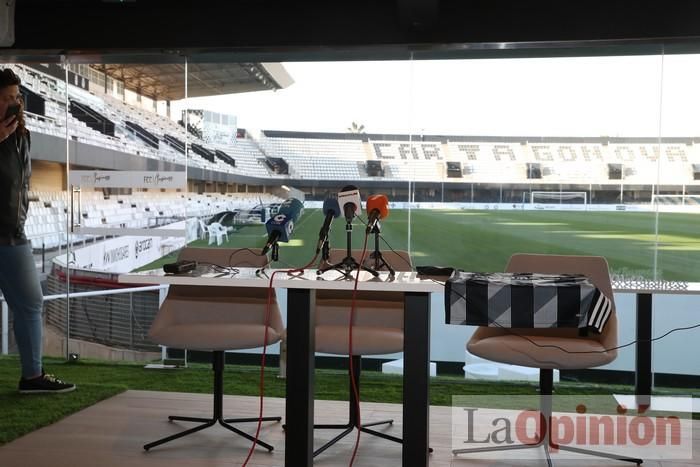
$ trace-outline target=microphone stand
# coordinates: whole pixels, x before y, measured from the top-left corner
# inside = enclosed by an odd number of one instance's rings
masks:
[[[379,243],[380,225],[377,220],[372,228],[373,229],[369,232],[374,234],[374,251],[369,258],[374,258],[374,268],[377,272],[384,267],[389,271],[390,278],[395,276],[395,271],[388,262],[387,263],[382,254],[379,247]]]
[[[359,264],[352,256],[352,218],[346,220],[346,232],[347,248],[346,257],[338,263],[332,264],[317,270],[317,274],[320,275],[329,270],[334,269],[344,274],[347,278],[351,278],[350,273],[351,272],[357,269],[361,269],[370,273],[375,277],[379,276],[378,272],[372,268]]]
[[[279,246],[277,241],[276,241],[272,244],[271,249],[271,261],[275,261],[275,262],[279,261]]]
[[[327,262],[330,256],[330,247],[328,237],[326,237],[322,244],[321,251],[321,258],[323,262]]]
[[[270,245],[270,260],[261,268],[256,270],[256,275],[263,273],[266,268],[271,267],[270,264],[274,261],[279,261],[279,246],[276,240]]]

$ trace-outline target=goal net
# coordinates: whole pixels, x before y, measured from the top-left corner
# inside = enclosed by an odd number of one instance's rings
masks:
[[[587,192],[581,191],[533,191],[529,193],[529,200],[530,204],[536,207],[554,209],[559,207],[569,209],[577,209],[586,210],[588,203],[588,196]],[[526,199],[527,193],[525,193],[524,199]]]

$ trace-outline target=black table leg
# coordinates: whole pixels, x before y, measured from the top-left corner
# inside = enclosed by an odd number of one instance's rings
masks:
[[[287,339],[288,343],[287,362],[286,397],[285,465],[288,467],[310,467],[313,463],[314,386],[315,318],[315,291],[302,289],[288,289],[287,308]]]
[[[404,293],[404,350],[403,381],[403,430],[402,467],[411,467],[428,466],[429,414],[429,386],[430,370],[429,366],[430,340],[430,293]]]
[[[638,293],[636,299],[636,318],[637,322],[636,331],[636,337],[637,341],[636,348],[635,389],[637,404],[640,408],[648,408],[650,402],[649,398],[652,390],[652,345],[651,341],[652,333],[652,294],[648,293]]]

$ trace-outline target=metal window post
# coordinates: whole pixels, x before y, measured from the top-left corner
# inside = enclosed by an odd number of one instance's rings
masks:
[[[4,297],[0,299],[2,307],[2,318],[1,316],[2,324],[2,328],[1,349],[2,355],[7,355],[9,346],[9,334],[8,330],[9,324],[9,311],[7,302],[5,301]]]
[[[129,293],[129,333],[130,349],[133,350],[134,344],[134,336],[133,331],[134,318],[133,297],[133,293]]]

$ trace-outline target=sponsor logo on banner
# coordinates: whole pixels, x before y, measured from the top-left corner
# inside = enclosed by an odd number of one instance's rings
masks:
[[[158,173],[151,175],[145,175],[143,178],[143,183],[147,185],[152,185],[157,186],[164,182],[168,182],[171,185],[174,181],[174,175],[165,175]]]
[[[161,172],[135,171],[71,171],[69,179],[71,184],[75,186],[95,187],[104,188],[150,188],[154,187],[167,188],[184,188],[186,185],[185,173],[177,171]]]
[[[136,240],[135,243],[135,258],[138,258],[140,253],[144,253],[151,249],[153,245],[153,239],[151,238],[146,238],[148,239],[140,240]]]
[[[115,263],[129,258],[129,245],[124,245],[108,250],[106,250],[103,257],[103,261],[105,265]]]
[[[93,172],[95,173],[80,175],[81,185],[96,185],[100,182],[106,181],[110,181],[111,177],[110,175],[105,174],[98,172]]]

